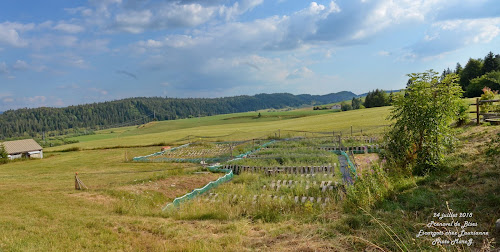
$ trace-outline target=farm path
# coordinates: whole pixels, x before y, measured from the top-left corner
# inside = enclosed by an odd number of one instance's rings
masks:
[[[350,173],[348,169],[348,166],[346,157],[342,155],[338,155],[338,159],[340,164],[340,170],[342,174],[343,178],[343,182],[346,184],[353,184],[353,181]]]

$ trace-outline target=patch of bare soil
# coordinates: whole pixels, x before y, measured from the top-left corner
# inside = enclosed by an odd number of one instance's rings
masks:
[[[378,154],[374,153],[370,153],[366,154],[356,154],[354,155],[355,163],[356,164],[358,169],[363,170],[368,169],[370,168],[372,163],[375,162],[376,162],[380,159],[379,158]]]
[[[144,182],[140,184],[132,185],[125,186],[119,189],[130,191],[134,193],[140,194],[146,191],[156,191],[162,193],[169,199],[173,199],[177,197],[181,196],[197,188],[200,188],[204,186],[208,183],[216,180],[225,174],[219,173],[204,173],[202,174],[193,174],[169,177],[165,179],[153,181]]]

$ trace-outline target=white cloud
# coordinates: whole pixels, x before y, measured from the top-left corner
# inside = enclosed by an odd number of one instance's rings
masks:
[[[390,52],[383,50],[382,50],[378,52],[377,55],[382,56],[389,56],[392,54]]]
[[[88,63],[82,58],[78,56],[74,55],[70,55],[62,62],[72,66],[84,69],[89,67]]]
[[[34,24],[23,24],[19,23],[3,22],[5,23],[0,23],[0,43],[6,44],[15,47],[24,47],[28,45],[28,42],[23,39],[20,37],[20,33],[28,31],[33,29],[34,28]]]
[[[466,20],[453,20],[438,22],[432,25],[434,27],[442,31],[442,33],[449,32],[455,32],[464,35],[464,41],[466,44],[475,43],[488,43],[500,34],[500,16],[495,18],[470,19]]]
[[[165,47],[176,48],[204,48],[209,54],[218,53],[230,54],[234,53],[238,54],[242,51],[248,53],[252,53],[264,50],[292,50],[300,48],[308,47],[316,42],[311,41],[310,37],[315,35],[317,28],[317,23],[341,11],[341,10],[333,1],[327,6],[313,2],[306,8],[294,13],[290,16],[272,16],[267,18],[254,20],[247,22],[236,22],[232,21],[212,26],[202,31],[195,30],[189,35],[168,35],[161,39],[150,39],[138,42],[135,46],[136,52],[146,52],[149,50]]]
[[[79,25],[72,24],[61,22],[58,25],[54,26],[54,28],[53,29],[64,32],[69,33],[79,33],[84,31],[85,29],[85,28]]]
[[[27,70],[29,69],[29,65],[24,61],[20,60],[17,60],[13,65],[12,67],[14,70],[23,71]]]
[[[118,28],[124,31],[132,33],[140,33],[144,31],[144,29],[151,25],[152,18],[153,14],[150,10],[145,10],[141,11],[131,11],[126,13],[122,13],[115,16],[115,21]]]
[[[102,95],[107,95],[108,93],[108,91],[103,89],[93,87],[91,88],[90,88],[87,90],[98,93]]]
[[[110,40],[108,39],[97,39],[93,40],[88,40],[80,41],[79,45],[78,43],[78,48],[85,51],[96,52],[104,52],[109,51],[108,45],[109,45]]]
[[[221,16],[225,17],[226,20],[232,20],[236,18],[238,16],[242,14],[251,10],[257,6],[262,4],[265,1],[261,0],[243,0],[240,2],[235,2],[231,7],[227,7],[224,5],[220,7],[218,11]]]
[[[122,9],[115,12],[113,20],[108,20],[107,16],[114,15],[109,12],[104,17],[97,12],[95,13],[100,16],[101,22],[108,30],[115,31],[122,31],[136,34],[145,32],[147,30],[155,30],[172,29],[182,27],[194,27],[207,22],[216,17],[218,6],[206,6],[196,3],[183,4],[180,2],[173,2],[157,5],[144,9]]]
[[[57,66],[49,69],[54,72],[60,72],[60,70],[54,70],[59,69],[67,67],[75,67],[83,69],[86,69],[90,67],[90,64],[81,56],[77,54],[70,52],[62,52],[64,53],[40,54],[32,54],[31,57],[39,63],[39,66],[32,68],[36,71],[42,71],[47,70],[46,64],[47,65]]]
[[[0,98],[3,98],[12,96],[12,93],[10,92],[0,92]]]
[[[488,43],[500,35],[500,17],[496,17],[494,18],[464,19],[441,21],[432,24],[429,30],[422,40],[409,48],[410,52],[408,52],[409,55],[413,55],[413,58],[417,58],[432,59],[466,46],[473,44]]]
[[[227,6],[220,3],[225,1],[167,1],[162,3],[145,1],[140,3],[136,1],[128,1],[122,4],[122,1],[90,1],[95,9],[90,10],[84,7],[80,7],[66,10],[72,14],[80,14],[87,24],[92,25],[96,25],[101,28],[110,32],[115,32],[119,31],[137,34],[153,30],[161,30],[181,28],[192,28],[216,20],[232,20],[262,4],[264,0],[242,0],[234,2],[231,6]]]
[[[158,19],[156,22],[156,26],[163,27],[190,27],[199,25],[209,20],[214,14],[216,9],[213,7],[204,7],[199,4],[189,4],[183,5],[171,4],[173,5],[168,5],[158,11]]]
[[[0,62],[0,74],[9,74],[9,70],[7,64],[4,62]]]
[[[44,96],[36,96],[32,97],[25,97],[24,100],[30,103],[33,103],[38,104],[36,105],[37,107],[39,103],[40,104],[42,104],[48,99]]]
[[[303,67],[296,69],[293,70],[286,78],[290,80],[297,79],[301,79],[310,78],[314,76],[314,72],[308,68],[304,66]]]
[[[2,101],[5,103],[10,103],[14,102],[14,99],[11,97],[5,97],[7,98],[3,98]]]
[[[79,89],[80,87],[79,85],[75,83],[70,83],[72,84],[58,86],[57,88],[62,89]]]
[[[31,41],[31,45],[32,43],[34,49],[36,50],[40,50],[45,48],[54,47],[76,47],[78,44],[78,40],[79,40],[77,36],[67,35],[54,35],[49,33],[41,36],[32,38]]]
[[[49,29],[53,27],[53,21],[47,20],[49,21],[45,21],[37,25],[37,28],[40,29]]]

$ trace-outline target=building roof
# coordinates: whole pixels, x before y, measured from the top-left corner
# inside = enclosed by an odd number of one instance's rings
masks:
[[[35,140],[31,139],[26,139],[24,140],[10,141],[4,142],[2,143],[5,149],[8,154],[22,153],[41,150],[43,149]]]

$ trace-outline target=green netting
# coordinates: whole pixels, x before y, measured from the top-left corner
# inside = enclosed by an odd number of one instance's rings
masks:
[[[230,181],[234,176],[232,169],[225,169],[219,168],[223,165],[214,165],[207,167],[210,172],[221,172],[226,173],[224,176],[214,181],[209,182],[208,184],[201,188],[195,189],[191,192],[180,197],[174,199],[173,202],[168,204],[161,209],[164,211],[170,207],[175,207],[179,206],[183,202],[192,199],[210,190],[211,189],[216,187],[223,183]],[[228,161],[228,162],[241,159],[254,152],[275,142],[275,140],[266,143],[262,145],[254,151],[249,151],[245,153],[239,155],[233,159]]]
[[[351,173],[355,175],[355,178],[357,178],[356,166],[353,164],[346,152],[339,150],[336,150],[332,151],[332,152],[339,155],[343,155],[346,159],[348,164],[348,167]],[[355,151],[354,153],[356,153]],[[364,153],[363,151],[362,153]]]
[[[133,161],[146,161],[151,157],[162,155],[167,152],[169,152],[182,148],[186,147],[190,145],[190,143],[189,143],[187,144],[186,144],[176,147],[162,151],[158,152],[148,155],[144,156],[136,157],[133,158]]]
[[[351,173],[355,175],[355,179],[357,176],[356,167],[351,161],[349,157],[346,152],[342,151],[340,151],[342,156],[346,157],[348,163],[348,167],[350,168]]]
[[[180,197],[174,199],[173,202],[168,204],[164,207],[161,209],[164,211],[170,207],[175,206],[175,207],[179,206],[182,202],[192,199],[208,191],[213,188],[217,187],[221,184],[231,180],[234,176],[232,170],[228,169],[219,169],[220,165],[216,166],[212,166],[208,168],[212,172],[228,172],[222,177],[221,177],[215,181],[212,181],[208,183],[208,184],[201,188],[196,189],[191,192]]]

